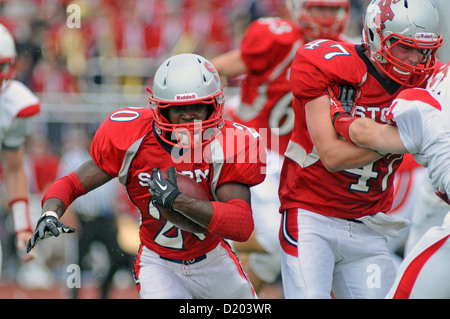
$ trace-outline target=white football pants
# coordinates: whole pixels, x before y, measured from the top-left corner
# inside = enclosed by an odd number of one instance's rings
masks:
[[[164,259],[154,252],[142,245],[142,250],[138,256],[139,264],[134,267],[138,267],[136,282],[140,288],[138,288],[141,299],[248,299],[257,298],[253,288],[246,275],[240,263],[228,244],[222,242],[217,247],[206,254],[206,258],[199,258],[200,260],[193,263],[187,262],[182,263]]]
[[[395,276],[395,268],[388,250],[386,236],[371,229],[362,223],[339,218],[329,217],[308,211],[299,209],[298,214],[298,258],[282,251],[282,278],[285,297],[301,299],[324,299],[331,298],[331,291],[337,299],[371,299],[384,298],[394,282]]]

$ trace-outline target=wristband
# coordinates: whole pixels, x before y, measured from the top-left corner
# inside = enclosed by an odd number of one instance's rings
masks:
[[[23,231],[27,231],[31,232],[32,231],[30,219],[29,215],[28,200],[27,198],[20,198],[12,200],[8,203],[11,211],[14,227],[16,233]]]
[[[346,114],[339,113],[334,117],[333,122],[334,127],[337,133],[344,137],[347,141],[353,144],[354,144],[350,137],[349,132],[349,127],[353,121],[357,119]]]
[[[40,217],[51,216],[52,216],[56,218],[57,219],[59,219],[59,217],[57,213],[53,211],[47,211]]]

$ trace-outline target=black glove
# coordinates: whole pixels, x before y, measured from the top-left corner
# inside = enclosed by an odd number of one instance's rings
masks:
[[[341,85],[339,91],[339,95],[338,99],[340,102],[345,112],[350,115],[355,104],[356,97],[357,93],[357,89],[351,86]]]
[[[152,177],[149,182],[150,186],[149,192],[151,193],[152,197],[152,201],[155,206],[161,206],[170,210],[171,210],[174,202],[177,196],[181,194],[178,188],[177,183],[176,171],[174,167],[170,167],[168,170],[168,178],[162,178],[161,173],[159,168],[154,168],[152,171]]]
[[[27,253],[29,253],[38,242],[52,236],[58,237],[60,233],[71,233],[76,232],[74,228],[67,226],[61,223],[56,217],[49,215],[44,215],[38,220],[35,231],[29,240],[27,246]]]

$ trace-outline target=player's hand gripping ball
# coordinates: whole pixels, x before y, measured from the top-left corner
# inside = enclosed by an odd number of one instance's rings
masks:
[[[152,171],[152,177],[150,180],[150,187],[149,191],[152,196],[152,202],[158,209],[163,216],[171,223],[182,230],[195,233],[207,233],[208,231],[203,227],[182,214],[182,213],[173,209],[173,203],[178,195],[183,194],[189,197],[201,200],[209,200],[208,196],[202,187],[192,179],[187,176],[176,172],[175,167],[170,167],[168,171],[162,171],[158,168],[154,168]]]

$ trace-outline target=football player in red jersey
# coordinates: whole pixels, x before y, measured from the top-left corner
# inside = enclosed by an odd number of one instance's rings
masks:
[[[240,101],[236,108],[229,107],[226,114],[235,121],[256,129],[265,140],[268,151],[268,173],[264,182],[251,190],[255,224],[255,231],[249,242],[234,244],[235,250],[243,252],[250,252],[248,272],[257,291],[265,283],[271,283],[277,280],[280,274],[280,247],[278,237],[280,218],[278,211],[280,205],[277,194],[283,157],[294,125],[294,113],[292,109],[293,96],[289,84],[289,75],[290,67],[296,51],[301,45],[319,38],[328,38],[339,41],[350,41],[344,35],[350,14],[350,0],[286,0],[286,6],[291,16],[290,20],[277,17],[265,17],[252,22],[246,30],[239,48],[221,55],[211,60],[221,76],[231,77],[239,75],[245,75],[241,82]]]
[[[403,89],[413,86],[424,86],[427,79],[441,63],[436,60],[436,50],[442,43],[442,37],[438,34],[439,22],[438,12],[431,0],[374,0],[367,7],[363,25],[363,45],[357,45],[322,39],[308,43],[298,50],[291,67],[291,85],[294,96],[293,106],[295,113],[294,129],[286,151],[281,176],[279,192],[281,204],[282,221],[280,236],[282,247],[282,275],[286,298],[330,298],[331,291],[336,298],[383,298],[392,284],[395,276],[395,269],[386,244],[386,235],[395,236],[408,222],[391,218],[384,214],[390,210],[393,199],[393,178],[403,156],[391,154],[383,156],[373,151],[359,148],[340,138],[334,129],[330,117],[330,97],[327,93],[327,87],[333,87],[333,91],[346,111],[356,117],[368,117],[380,123],[392,101]]]
[[[249,188],[263,181],[265,177],[265,151],[256,132],[239,124],[222,119],[224,96],[218,73],[206,59],[194,54],[179,54],[165,60],[155,73],[149,108],[126,108],[115,111],[103,122],[96,133],[91,148],[92,160],[84,164],[74,172],[54,183],[45,194],[43,200],[43,214],[29,243],[29,249],[47,236],[74,231],[57,220],[74,199],[116,177],[125,187],[130,199],[141,213],[140,239],[141,243],[136,259],[134,275],[141,298],[255,298],[254,290],[238,260],[226,240],[246,241],[253,230],[253,222]],[[156,206],[162,206],[166,209],[178,211],[207,230],[203,233],[193,233],[181,230],[164,218]],[[211,200],[195,200],[180,192],[177,185],[175,170],[192,178],[200,184]],[[164,178],[160,171],[168,170],[168,177]]]
[[[28,179],[25,172],[24,165],[24,150],[23,146],[27,137],[31,132],[35,120],[40,111],[40,103],[38,98],[21,82],[14,80],[16,61],[16,49],[14,39],[6,27],[0,24],[0,140],[2,152],[3,169],[8,203],[11,211],[14,228],[17,240],[17,249],[24,252],[28,239],[32,232],[32,227],[30,221],[28,194]],[[23,260],[29,260],[32,255],[27,255]]]

